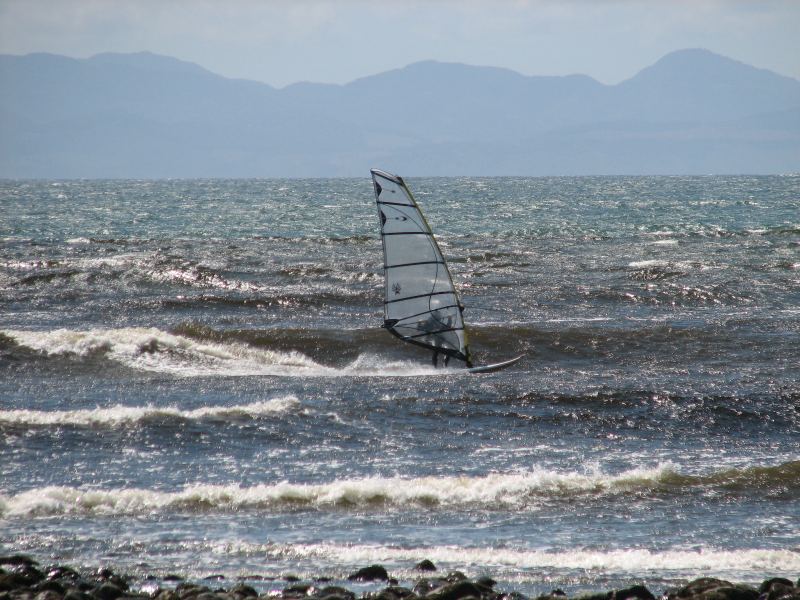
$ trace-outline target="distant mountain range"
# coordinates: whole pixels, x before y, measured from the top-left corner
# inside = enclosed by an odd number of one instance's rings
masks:
[[[134,178],[360,176],[375,166],[409,175],[516,175],[780,173],[800,171],[800,81],[746,65],[702,49],[673,52],[628,80],[610,87],[584,75],[557,77],[524,76],[506,69],[426,61],[340,85],[300,83],[279,90],[263,83],[219,77],[197,65],[150,53],[98,55],[85,60],[48,54],[0,55],[0,178]]]

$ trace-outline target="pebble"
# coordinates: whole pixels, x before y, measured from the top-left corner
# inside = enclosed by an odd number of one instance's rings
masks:
[[[289,584],[285,589],[261,593],[243,581],[275,581],[273,577],[256,576],[243,578],[229,588],[215,588],[185,580],[180,575],[146,576],[143,581],[177,582],[175,589],[156,588],[152,593],[137,592],[130,590],[129,577],[116,573],[108,567],[101,567],[93,573],[82,573],[68,566],[56,565],[41,569],[37,561],[26,555],[0,556],[0,600],[358,600],[532,600],[517,591],[501,592],[494,589],[496,581],[487,575],[471,580],[462,572],[454,571],[443,576],[423,577],[414,582],[413,589],[399,585],[382,565],[369,565],[350,574],[347,580],[358,583],[387,582],[383,589],[357,593],[342,586],[321,584],[332,580],[328,577],[318,577],[311,583],[302,581],[296,576],[286,575],[281,578]],[[681,587],[666,590],[659,600],[800,600],[800,583],[783,577],[768,578],[757,588],[716,578],[700,577]],[[643,585],[636,584],[622,589],[578,595],[572,600],[656,600],[656,596]],[[413,567],[417,572],[434,573],[438,568],[429,560],[423,560]],[[559,588],[535,600],[570,600]],[[204,582],[225,582],[225,575],[211,575],[204,578]]]

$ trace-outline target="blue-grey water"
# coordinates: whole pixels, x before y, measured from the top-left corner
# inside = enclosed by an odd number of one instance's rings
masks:
[[[701,574],[752,582],[771,576],[798,576],[800,565],[800,177],[437,178],[408,180],[436,234],[462,296],[476,363],[488,363],[524,353],[524,361],[495,375],[466,375],[455,366],[435,372],[425,350],[405,345],[382,329],[382,256],[371,182],[363,179],[155,181],[0,181],[0,550],[78,566],[108,565],[141,577],[152,575],[249,577],[259,588],[282,587],[272,576],[344,578],[357,567],[379,562],[403,582],[413,577],[413,565],[426,557],[442,569],[493,575],[500,589],[536,594],[558,587],[573,592],[643,582],[657,590]]]

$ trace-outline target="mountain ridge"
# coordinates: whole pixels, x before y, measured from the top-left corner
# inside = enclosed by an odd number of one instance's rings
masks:
[[[0,55],[0,177],[280,177],[361,175],[368,166],[382,165],[412,175],[491,175],[769,173],[796,171],[800,162],[800,82],[699,48],[671,52],[625,81],[610,86],[585,75],[546,76],[524,75],[510,69],[426,60],[340,84],[300,82],[279,89],[256,81],[226,78],[190,62],[146,52],[129,54],[103,53],[83,60],[42,53],[20,56]]]

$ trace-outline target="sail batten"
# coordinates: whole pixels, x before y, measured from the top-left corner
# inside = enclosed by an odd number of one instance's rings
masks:
[[[380,222],[384,262],[384,327],[402,340],[472,364],[462,315],[463,308],[445,260],[430,228],[412,194],[401,177],[374,168],[371,172]]]

